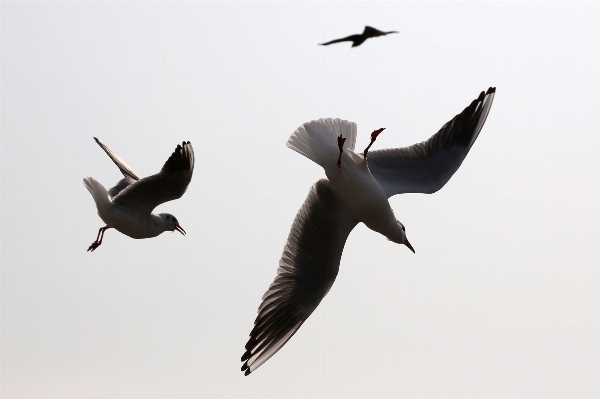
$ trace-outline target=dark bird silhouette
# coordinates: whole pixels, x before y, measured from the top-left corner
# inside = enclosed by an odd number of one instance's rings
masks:
[[[399,33],[396,31],[392,31],[386,32],[380,31],[370,26],[366,26],[362,34],[357,34],[353,35],[343,38],[330,41],[325,43],[321,43],[320,45],[328,45],[341,42],[349,41],[353,42],[352,47],[356,47],[360,45],[369,38],[377,37],[380,36],[384,36],[388,34],[395,33]]]

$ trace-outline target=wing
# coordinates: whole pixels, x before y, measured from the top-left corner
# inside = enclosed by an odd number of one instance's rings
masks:
[[[294,221],[280,261],[277,276],[264,295],[249,339],[245,347],[246,351],[240,360],[244,363],[241,369],[247,375],[255,370],[272,356],[288,341],[315,309],[330,289],[337,275],[344,245],[349,234],[357,223],[352,217],[333,190],[330,182],[326,179],[321,179],[311,189],[308,196]]]
[[[189,141],[178,145],[173,153],[166,162],[160,172],[156,174],[137,181],[130,185],[113,198],[113,203],[117,205],[127,207],[134,213],[141,215],[145,215],[150,214],[155,207],[162,203],[180,198],[185,192],[191,180],[194,167],[194,154],[192,146]]]
[[[101,141],[95,137],[93,138],[97,143],[106,153],[112,160],[117,166],[125,177],[135,181],[140,180],[140,176],[128,165],[115,153],[106,145]]]
[[[353,41],[359,37],[361,35],[352,35],[344,38],[338,39],[337,39],[324,43],[319,44],[324,46],[336,43],[348,41]]]
[[[128,165],[111,149],[105,144],[97,138],[95,136],[94,139],[97,143],[106,153],[118,167],[124,176],[124,178],[119,181],[116,186],[112,187],[108,192],[109,196],[112,198],[116,196],[124,189],[136,181],[140,180],[139,175]]]
[[[482,92],[465,110],[443,126],[439,131],[428,140],[408,147],[374,151],[368,153],[368,166],[371,172],[389,197],[402,193],[434,193],[445,185],[460,166],[471,148],[483,126],[490,110],[495,93],[495,88],[491,87],[486,93]]]
[[[107,192],[111,199],[115,197],[123,190],[129,186],[137,181],[133,179],[128,176],[125,176],[124,178],[120,180],[117,184],[109,190]]]
[[[362,34],[363,36],[368,37],[375,37],[383,35],[385,35],[385,32],[379,30],[369,26],[365,26],[364,30]]]

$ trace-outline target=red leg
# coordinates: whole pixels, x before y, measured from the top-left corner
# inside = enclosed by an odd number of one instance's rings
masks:
[[[363,154],[365,159],[367,158],[367,155],[368,151],[373,143],[374,143],[377,137],[385,128],[381,128],[379,129],[374,131],[371,135],[371,141],[369,145],[368,145]]]
[[[90,246],[87,251],[89,252],[89,251],[93,252],[95,249],[101,245],[104,234],[105,231],[111,227],[108,226],[106,226],[101,228],[100,227],[96,241],[93,242]]]
[[[346,138],[342,138],[342,137],[341,133],[337,140],[340,153],[339,157],[337,162],[338,168],[341,168],[341,158],[343,151],[343,146],[346,140]]]

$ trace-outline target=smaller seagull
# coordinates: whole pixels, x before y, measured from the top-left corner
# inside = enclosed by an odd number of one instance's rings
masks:
[[[168,213],[152,214],[153,209],[159,204],[180,198],[185,192],[191,180],[194,167],[194,154],[192,146],[189,141],[178,145],[159,173],[148,177],[142,178],[105,144],[94,136],[95,140],[119,168],[124,176],[114,187],[107,191],[100,183],[91,177],[84,178],[83,182],[95,201],[100,218],[106,223],[105,227],[100,228],[97,238],[89,247],[87,251],[93,251],[101,245],[104,233],[108,228],[113,228],[130,237],[137,239],[156,237],[165,231],[172,231],[176,230],[185,236],[185,231],[174,216]]]
[[[321,43],[323,46],[341,42],[349,41],[353,42],[352,47],[356,47],[360,45],[368,39],[370,38],[388,35],[386,34],[398,33],[397,31],[393,31],[385,32],[381,31],[369,26],[366,26],[362,34],[351,35],[347,37],[330,41],[325,43]]]

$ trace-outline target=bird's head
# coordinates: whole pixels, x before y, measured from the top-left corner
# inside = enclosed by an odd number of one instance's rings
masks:
[[[388,237],[389,240],[399,244],[403,244],[407,246],[413,253],[416,253],[414,249],[408,240],[406,236],[406,231],[404,226],[400,221],[396,220],[396,227],[394,237]]]
[[[180,226],[176,217],[168,213],[162,213],[158,215],[163,219],[163,220],[165,224],[165,230],[168,231],[175,231],[175,230],[179,231],[182,235],[186,234],[185,230]]]

